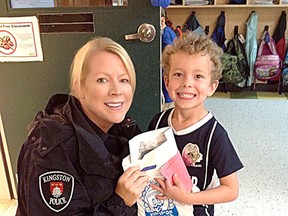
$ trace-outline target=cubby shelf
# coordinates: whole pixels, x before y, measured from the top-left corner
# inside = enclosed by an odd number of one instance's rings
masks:
[[[225,4],[219,4],[217,5],[191,5],[187,6],[181,5],[171,5],[167,8],[175,8],[179,9],[188,8],[236,8],[234,7],[241,8],[288,8],[288,4],[274,5],[243,5],[245,4],[241,5]]]
[[[233,4],[229,4],[229,0],[215,0],[213,5],[193,5],[185,6],[185,3],[178,5],[171,5],[166,9],[168,17],[173,23],[173,27],[180,26],[182,27],[188,17],[194,10],[198,19],[200,23],[203,27],[209,26],[209,35],[211,35],[216,26],[217,20],[219,16],[221,11],[225,12],[226,21],[225,28],[226,38],[230,40],[233,36],[233,30],[235,25],[239,26],[239,33],[246,34],[246,24],[252,11],[255,11],[258,15],[258,26],[257,37],[260,38],[263,32],[264,26],[269,26],[269,30],[270,34],[273,34],[277,25],[282,11],[286,11],[288,14],[288,4],[283,4],[282,1],[275,1],[273,5],[266,5],[252,4],[253,0],[248,0],[246,4],[238,5]]]

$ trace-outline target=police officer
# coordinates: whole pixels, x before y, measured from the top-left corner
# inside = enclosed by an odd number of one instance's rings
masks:
[[[87,43],[77,52],[71,66],[70,95],[60,94],[52,96],[45,110],[38,112],[34,120],[29,126],[29,135],[22,147],[18,160],[18,207],[16,215],[20,216],[76,215],[136,215],[136,208],[135,203],[141,192],[147,183],[148,179],[145,173],[141,172],[138,167],[131,167],[124,172],[121,165],[122,159],[129,154],[128,140],[140,132],[139,128],[133,119],[126,115],[131,105],[136,83],[134,66],[129,56],[123,47],[109,38],[97,37]]]

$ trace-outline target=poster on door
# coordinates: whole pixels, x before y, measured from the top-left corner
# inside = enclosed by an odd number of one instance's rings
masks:
[[[0,17],[0,62],[16,62],[39,61],[43,61],[43,55],[41,43],[40,38],[40,34],[39,29],[38,20],[36,16],[29,16],[27,17]]]
[[[36,0],[31,0],[27,1],[19,0],[10,0],[11,6],[11,8],[41,8],[54,7],[54,0],[40,0],[42,1]]]

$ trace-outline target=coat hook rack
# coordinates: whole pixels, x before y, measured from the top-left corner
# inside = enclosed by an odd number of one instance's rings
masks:
[[[204,31],[207,36],[209,33],[209,26],[205,26],[205,27]]]
[[[234,36],[238,35],[238,29],[239,29],[238,25],[235,25],[234,28]]]

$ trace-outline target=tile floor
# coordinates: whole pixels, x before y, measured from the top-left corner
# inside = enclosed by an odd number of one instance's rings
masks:
[[[229,203],[216,205],[215,216],[281,216],[288,215],[287,211],[288,207],[288,168],[287,164],[288,152],[288,100],[273,100],[229,99],[208,99],[206,102],[207,108],[211,111],[227,130],[244,165],[244,169],[239,172],[239,177],[240,193],[238,199]]]

